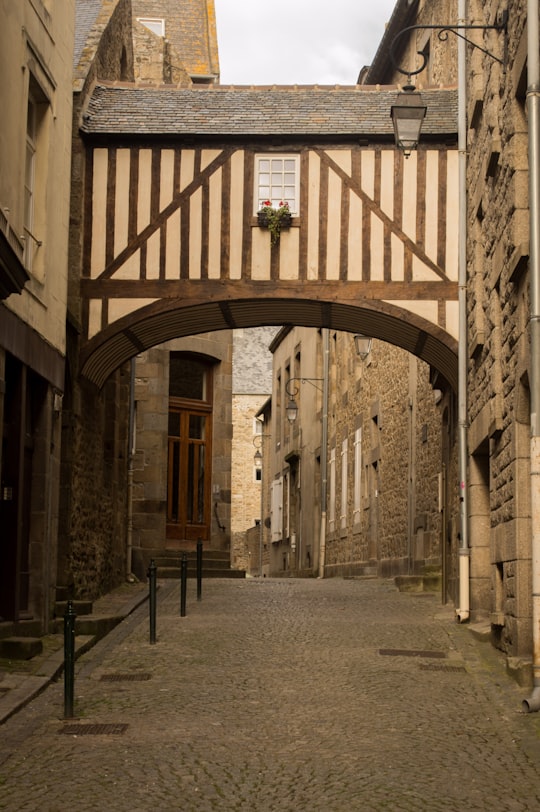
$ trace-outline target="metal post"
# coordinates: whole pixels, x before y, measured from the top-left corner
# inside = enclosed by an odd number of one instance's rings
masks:
[[[197,600],[200,601],[202,596],[202,562],[203,544],[202,539],[199,538],[197,542]]]
[[[64,617],[64,718],[67,719],[73,718],[74,692],[74,673],[75,651],[75,626],[76,614],[71,600],[69,599]]]
[[[185,618],[186,614],[186,602],[187,580],[187,554],[184,552],[181,559],[181,601],[180,616]]]
[[[149,585],[149,601],[150,623],[150,644],[156,643],[156,579],[157,569],[154,561],[152,558],[147,573]]]

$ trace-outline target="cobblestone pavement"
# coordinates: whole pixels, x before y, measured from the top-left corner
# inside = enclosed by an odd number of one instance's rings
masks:
[[[142,606],[76,663],[75,720],[63,720],[63,681],[57,682],[0,728],[0,808],[12,812],[86,812],[107,810],[137,812],[236,812],[344,812],[386,810],[540,810],[540,714],[522,714],[521,701],[526,693],[505,675],[501,658],[487,643],[478,642],[434,596],[399,593],[390,580],[261,580],[205,580],[201,603],[189,595],[187,618],[179,617],[178,583],[163,583],[158,596],[157,644],[149,644],[148,606]],[[99,726],[126,725],[124,732]]]

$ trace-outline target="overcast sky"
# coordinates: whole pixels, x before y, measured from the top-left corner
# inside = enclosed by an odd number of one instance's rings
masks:
[[[215,0],[222,84],[355,84],[361,68],[371,62],[397,0],[270,0],[266,2],[254,0]]]

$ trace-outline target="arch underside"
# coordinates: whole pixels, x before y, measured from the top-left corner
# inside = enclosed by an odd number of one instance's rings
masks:
[[[300,296],[283,289],[268,288],[267,292],[261,292],[261,283],[257,283],[257,294],[237,291],[234,298],[222,296],[217,285],[205,283],[205,296],[161,299],[137,310],[108,326],[85,345],[81,360],[81,374],[101,389],[109,376],[126,361],[151,347],[172,339],[212,331],[270,325],[285,326],[289,325],[339,330],[365,334],[403,348],[432,366],[457,390],[457,341],[445,331],[418,315],[389,302],[376,300],[337,298],[335,288],[331,297],[323,298],[307,285]]]

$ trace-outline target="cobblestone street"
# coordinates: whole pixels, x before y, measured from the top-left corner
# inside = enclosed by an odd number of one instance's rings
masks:
[[[531,810],[540,808],[540,716],[521,713],[521,701],[527,693],[505,675],[502,658],[486,643],[478,642],[465,627],[455,624],[452,613],[435,595],[398,593],[392,581],[331,579],[327,580],[205,580],[202,603],[194,600],[194,582],[189,581],[188,617],[180,618],[178,582],[162,582],[158,595],[157,644],[149,644],[148,605],[143,605],[76,663],[75,720],[63,721],[63,679],[54,684],[0,728],[0,808],[12,812],[166,811],[341,812],[380,810]],[[115,732],[97,725],[126,725]]]

